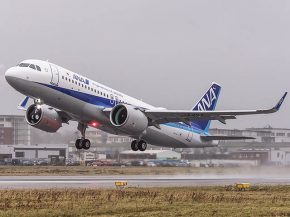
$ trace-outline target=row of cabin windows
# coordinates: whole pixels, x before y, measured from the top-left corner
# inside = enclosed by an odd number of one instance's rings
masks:
[[[16,66],[23,67],[27,67],[31,68],[35,70],[41,71],[41,69],[38,65],[26,63],[21,63]]]
[[[102,92],[98,90],[91,88],[90,87],[80,83],[80,82],[75,81],[72,79],[68,78],[64,76],[62,76],[62,79],[74,84],[79,85],[77,86],[85,87],[85,89],[87,89],[98,94],[100,94],[106,97],[106,95],[108,99],[109,97],[109,95]],[[119,100],[119,103],[125,103],[125,101]]]
[[[72,79],[62,76],[62,79],[74,84],[79,85],[77,86],[85,87],[85,89],[87,89],[91,91],[104,96],[108,98],[109,98],[109,95],[98,90],[91,88],[90,87],[79,82],[75,81]]]

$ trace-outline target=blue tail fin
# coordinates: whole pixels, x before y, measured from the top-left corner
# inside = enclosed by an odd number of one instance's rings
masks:
[[[192,110],[195,111],[211,111],[215,110],[215,109],[218,99],[221,90],[221,86],[220,86],[216,83],[213,82],[211,86],[207,92],[205,94],[197,103],[193,108]],[[211,121],[209,120],[203,120],[199,121],[194,121],[190,122],[191,126],[199,129],[203,131],[204,132],[208,132],[208,130],[210,126]]]

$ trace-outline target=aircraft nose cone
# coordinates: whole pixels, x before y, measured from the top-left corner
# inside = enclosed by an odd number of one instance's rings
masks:
[[[10,68],[5,72],[5,78],[7,82],[11,85],[13,81],[17,75],[16,76],[16,71],[14,67]]]
[[[5,78],[7,81],[8,83],[10,79],[13,75],[13,69],[12,71],[10,67],[5,73]]]

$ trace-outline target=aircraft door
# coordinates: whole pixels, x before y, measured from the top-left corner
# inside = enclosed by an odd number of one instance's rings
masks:
[[[189,125],[188,128],[188,135],[186,139],[186,141],[191,142],[193,137],[193,132],[191,127]]]
[[[116,106],[119,102],[118,96],[115,96],[115,104]]]
[[[57,67],[51,64],[49,64],[50,66],[52,76],[51,80],[51,84],[56,85],[54,86],[58,86],[59,80],[59,72]]]
[[[112,104],[113,106],[114,102],[114,95],[112,94],[110,94],[110,104]]]

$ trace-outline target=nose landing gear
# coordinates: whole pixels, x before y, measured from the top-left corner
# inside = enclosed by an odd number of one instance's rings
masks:
[[[134,151],[139,151],[137,150],[144,151],[145,151],[147,147],[147,143],[143,140],[137,141],[138,140],[133,140],[131,144],[131,149]]]
[[[78,125],[78,129],[81,133],[81,138],[76,140],[75,145],[76,148],[79,149],[83,149],[87,150],[90,149],[91,144],[90,140],[89,140],[85,138],[85,134],[87,126],[87,124],[79,123]]]

